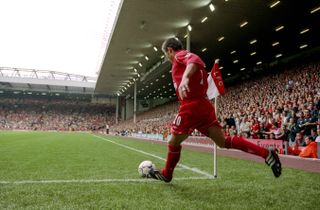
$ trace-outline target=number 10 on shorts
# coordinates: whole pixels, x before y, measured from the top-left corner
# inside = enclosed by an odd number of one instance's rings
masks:
[[[181,116],[177,115],[174,120],[173,123],[177,126],[179,126],[181,122]]]

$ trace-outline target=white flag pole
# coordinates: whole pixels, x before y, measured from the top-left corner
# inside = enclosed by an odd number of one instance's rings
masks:
[[[217,178],[217,146],[215,142],[214,143],[214,155],[213,153],[214,157],[214,178]],[[218,112],[217,107],[218,109],[217,104],[217,100],[218,96],[216,97],[215,98],[215,110],[216,116],[218,119],[218,115],[217,114]]]

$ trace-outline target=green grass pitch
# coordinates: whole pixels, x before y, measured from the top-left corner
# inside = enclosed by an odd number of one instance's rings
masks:
[[[282,177],[276,179],[269,168],[259,163],[218,156],[218,179],[209,179],[204,175],[182,167],[178,167],[175,172],[175,179],[171,184],[139,178],[137,167],[142,160],[152,160],[158,167],[163,167],[164,161],[156,157],[166,158],[166,146],[146,142],[129,140],[125,138],[108,136],[98,137],[88,133],[29,132],[6,132],[0,131],[0,209],[172,209],[176,210],[189,209],[281,209],[319,209],[320,185],[320,175],[316,173],[310,173],[299,170],[284,168]],[[212,154],[196,152],[184,148],[180,163],[191,168],[195,168],[210,174],[213,174],[213,159]]]

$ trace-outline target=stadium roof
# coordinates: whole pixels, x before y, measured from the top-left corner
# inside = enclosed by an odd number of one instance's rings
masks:
[[[48,92],[54,93],[89,94],[93,94],[96,83],[96,78],[78,75],[59,72],[29,69],[8,68],[0,67],[0,89],[3,94],[3,90],[9,91],[13,91],[17,94],[19,92],[17,91],[26,92],[31,95],[34,92],[42,92],[45,94]]]
[[[161,44],[167,37],[176,36],[184,41],[188,25],[192,26],[191,37],[191,51],[199,54],[207,64],[209,70],[215,58],[221,58],[222,72],[224,79],[233,78],[233,79],[242,78],[276,64],[294,55],[319,48],[320,40],[320,28],[318,24],[320,20],[320,1],[312,0],[307,1],[271,0],[264,1],[256,0],[218,0],[212,1],[208,0],[198,1],[165,0],[161,1],[137,0],[133,1],[124,1],[113,33],[97,83],[95,91],[97,93],[132,95],[133,91],[133,79],[141,80],[138,86],[138,98],[168,97],[174,95],[174,89],[171,83],[170,65],[162,59]]]

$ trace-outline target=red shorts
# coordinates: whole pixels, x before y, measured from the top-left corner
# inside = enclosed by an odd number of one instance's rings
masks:
[[[214,107],[208,99],[202,98],[204,99],[199,99],[188,101],[183,101],[180,106],[179,111],[172,124],[171,125],[171,132],[176,135],[181,134],[191,134],[195,128],[196,129],[208,137],[208,128],[215,125],[220,126],[216,118]]]

